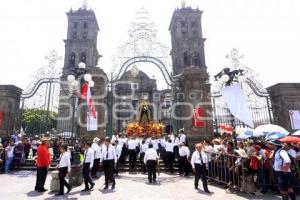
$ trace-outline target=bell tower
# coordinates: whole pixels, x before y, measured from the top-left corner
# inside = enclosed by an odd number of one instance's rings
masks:
[[[184,6],[180,9],[176,9],[173,14],[170,25],[169,30],[171,34],[172,46],[171,54],[172,58],[173,66],[173,72],[175,76],[182,72],[184,68],[192,68],[190,67],[199,68],[206,68],[204,49],[204,43],[205,39],[203,38],[202,31],[201,17],[203,12],[198,9],[194,9],[190,7],[186,7]]]
[[[174,10],[169,29],[171,36],[172,49],[171,53],[173,68],[173,73],[178,81],[180,92],[172,92],[175,94],[173,98],[181,104],[181,106],[176,106],[175,113],[180,113],[180,116],[188,117],[177,121],[177,126],[179,121],[181,127],[175,127],[177,128],[184,128],[192,144],[197,142],[206,137],[213,137],[213,126],[210,114],[212,112],[212,108],[210,94],[209,74],[207,73],[207,69],[205,59],[204,44],[205,40],[203,37],[201,19],[203,12],[198,9],[194,9],[182,4],[182,8]],[[192,117],[195,109],[200,109],[204,111],[203,115],[199,118],[203,121],[203,125],[199,126],[194,124]]]
[[[79,62],[84,62],[88,68],[94,67],[97,65],[99,57],[100,57],[97,48],[97,39],[99,28],[97,20],[94,12],[90,9],[83,5],[82,7],[75,11],[71,9],[67,14],[68,20],[67,37],[64,41],[65,45],[65,58],[63,74],[66,75],[70,68],[77,67]]]

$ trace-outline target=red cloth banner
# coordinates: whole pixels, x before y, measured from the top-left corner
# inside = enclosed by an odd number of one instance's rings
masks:
[[[0,112],[0,128],[2,128],[4,119],[4,113],[2,112]]]
[[[203,121],[204,115],[204,109],[202,108],[197,108],[192,112],[194,112],[193,115],[193,124],[195,128],[203,128],[204,126],[204,119]]]

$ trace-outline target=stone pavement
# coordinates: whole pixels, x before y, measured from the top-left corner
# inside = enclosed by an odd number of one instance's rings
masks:
[[[224,189],[209,185],[209,188],[212,194],[203,193],[201,181],[200,184],[200,190],[194,190],[193,183],[193,177],[186,178],[173,175],[161,174],[158,178],[161,184],[155,185],[150,185],[146,183],[146,175],[138,174],[132,174],[124,173],[119,176],[116,181],[117,181],[116,189],[104,191],[102,190],[104,181],[104,177],[102,176],[95,181],[96,185],[92,192],[80,193],[84,186],[80,186],[73,189],[70,194],[62,197],[55,197],[54,193],[48,192],[42,193],[38,193],[33,190],[35,183],[35,171],[22,171],[18,172],[13,172],[9,174],[0,174],[0,200],[28,200],[32,199],[37,200],[65,200],[63,199],[70,200],[85,199],[94,200],[148,200],[190,200],[203,199],[220,200],[218,199],[227,200],[238,200],[253,199],[279,200],[280,198],[272,195],[258,196],[259,197],[243,195],[245,196],[239,196],[235,194],[227,194]],[[45,186],[48,190],[50,187],[50,178],[49,174]]]

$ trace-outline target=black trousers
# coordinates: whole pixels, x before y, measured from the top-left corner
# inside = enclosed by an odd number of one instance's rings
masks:
[[[64,168],[59,168],[59,174],[58,172],[59,177],[60,187],[60,193],[63,194],[64,194],[64,186],[68,188],[69,190],[70,186],[65,179],[67,172],[68,174],[68,168],[66,167],[62,167]]]
[[[172,174],[174,170],[173,171],[174,157],[174,153],[172,152],[166,152],[166,163],[167,167],[170,171]]]
[[[36,183],[35,190],[43,190],[45,189],[44,186],[46,180],[47,174],[48,172],[47,167],[37,167],[37,174]]]
[[[91,185],[95,184],[94,183],[91,178],[89,173],[90,163],[84,163],[83,165],[83,169],[82,174],[83,172],[83,177],[85,185],[85,189],[89,189],[89,184]]]
[[[135,167],[136,159],[136,150],[129,150],[129,164],[132,169]]]
[[[142,172],[146,173],[146,166],[144,162],[144,160],[145,152],[141,152],[143,153],[140,153],[140,160]]]
[[[121,160],[120,162],[120,157],[117,161],[116,166],[115,164],[114,175],[115,173],[117,177],[119,173],[119,167]]]
[[[93,168],[92,166],[91,175],[94,176],[95,176],[99,168],[100,158],[98,159],[94,159]]]
[[[114,160],[103,160],[103,164],[102,164],[104,172],[105,178],[105,185],[108,186],[110,180],[111,181],[112,181],[113,184],[115,184],[114,173],[113,175],[114,169]]]
[[[188,176],[190,171],[189,160],[188,162],[187,156],[180,156],[179,159],[179,173],[182,174],[184,173],[187,177]]]
[[[174,157],[179,157],[179,147],[178,146],[174,146]]]
[[[195,187],[198,187],[200,177],[202,179],[203,187],[203,188],[206,192],[208,189],[207,182],[206,169],[206,165],[195,164]]]
[[[146,164],[148,173],[148,179],[151,184],[154,180],[155,183],[156,179],[156,173],[157,161],[155,160],[148,160]]]

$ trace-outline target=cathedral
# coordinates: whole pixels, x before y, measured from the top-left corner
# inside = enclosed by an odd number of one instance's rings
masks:
[[[85,63],[87,71],[92,75],[95,85],[92,90],[98,115],[98,124],[101,124],[97,131],[87,131],[86,127],[78,126],[79,123],[86,123],[86,108],[77,109],[76,106],[81,100],[64,95],[65,91],[68,90],[68,86],[62,83],[61,88],[59,114],[60,119],[57,128],[58,132],[71,132],[80,137],[90,137],[109,135],[123,130],[127,122],[135,118],[135,114],[123,112],[122,107],[125,109],[128,105],[135,109],[145,100],[159,107],[158,112],[153,112],[151,118],[170,126],[174,126],[174,129],[185,128],[187,134],[196,139],[200,136],[206,136],[212,133],[212,122],[208,121],[202,129],[193,127],[192,120],[188,119],[173,120],[171,116],[172,112],[178,115],[189,116],[200,102],[210,102],[209,92],[210,93],[209,77],[205,60],[204,46],[205,38],[203,38],[201,21],[202,11],[184,6],[175,10],[173,14],[169,28],[171,36],[171,41],[172,49],[170,53],[172,60],[172,81],[176,81],[176,92],[174,88],[163,90],[157,90],[156,80],[141,71],[133,75],[130,70],[123,73],[116,82],[129,81],[131,85],[118,85],[115,89],[115,94],[113,94],[112,87],[113,87],[104,71],[98,66],[98,62],[101,57],[97,48],[97,37],[100,29],[94,11],[86,6],[83,6],[77,10],[70,10],[67,14],[68,20],[67,37],[64,41],[65,45],[65,57],[63,70],[62,81],[66,81],[68,75],[72,73],[78,66],[81,62]],[[135,92],[134,96],[129,97],[127,96],[129,88],[133,88]],[[211,111],[211,105],[206,105],[205,110]],[[96,98],[102,94],[106,94],[105,98]],[[128,118],[128,120],[119,120],[119,117]],[[192,107],[184,105],[188,103],[194,106]],[[179,104],[172,108],[173,103]],[[113,105],[117,103],[119,107]],[[66,117],[72,115],[73,112],[73,117]],[[116,120],[113,116],[117,116]]]

